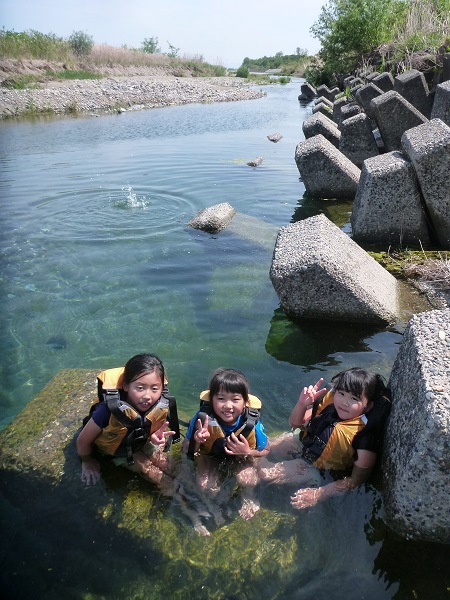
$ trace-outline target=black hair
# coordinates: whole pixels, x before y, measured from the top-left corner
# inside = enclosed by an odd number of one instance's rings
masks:
[[[384,381],[381,375],[369,372],[359,367],[354,367],[339,373],[332,378],[331,382],[334,389],[344,391],[350,393],[361,400],[364,395],[369,402],[375,402],[382,397],[387,395],[387,389]]]
[[[241,394],[246,404],[249,402],[249,382],[243,373],[234,369],[224,368],[220,368],[214,371],[210,379],[209,385],[210,399],[212,403],[213,397],[219,393],[221,389],[227,392]]]
[[[147,374],[155,372],[160,376],[162,384],[164,385],[165,377],[165,372],[163,364],[159,357],[154,354],[138,354],[129,359],[125,365],[124,369],[122,382],[128,385],[140,377]]]

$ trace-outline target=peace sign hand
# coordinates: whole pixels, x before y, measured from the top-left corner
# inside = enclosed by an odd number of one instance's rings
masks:
[[[156,445],[162,447],[166,444],[166,438],[170,436],[175,434],[175,431],[165,431],[168,425],[168,421],[165,421],[160,428],[151,435],[151,441]]]
[[[206,414],[204,423],[202,423],[201,418],[197,420],[196,430],[194,434],[194,439],[198,444],[202,444],[208,440],[210,436],[210,432],[208,430],[209,417]]]

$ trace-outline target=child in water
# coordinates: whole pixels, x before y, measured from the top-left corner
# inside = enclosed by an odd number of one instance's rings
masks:
[[[88,485],[97,483],[101,476],[99,463],[92,455],[93,445],[97,446],[101,453],[114,457],[115,464],[126,467],[159,486],[166,495],[172,495],[176,492],[174,481],[168,474],[171,470],[171,464],[167,455],[163,451],[167,438],[176,432],[166,431],[168,423],[167,418],[169,406],[168,399],[164,397],[165,370],[161,361],[155,354],[140,354],[131,358],[123,368],[104,371],[98,375],[100,401],[92,407],[93,412],[77,438],[77,449],[81,462],[81,481]],[[110,389],[113,397],[108,398],[108,391],[103,402],[103,392]],[[127,422],[127,418],[133,422]]]
[[[323,499],[352,489],[367,481],[375,465],[377,456],[381,449],[384,426],[390,411],[390,403],[385,385],[380,375],[371,373],[361,368],[351,368],[332,377],[332,390],[327,392],[326,388],[319,389],[323,382],[322,378],[313,386],[304,387],[289,419],[292,429],[300,428],[300,446],[295,440],[292,433],[282,436],[276,440],[272,446],[275,450],[292,455],[295,459],[273,464],[265,460],[259,471],[260,479],[283,483],[305,483],[312,480],[311,466],[316,467],[323,472],[329,472],[335,480],[318,488],[308,487],[299,490],[290,498],[293,508],[300,509],[313,506]]]
[[[209,383],[209,390],[201,394],[201,409],[190,422],[183,448],[191,458],[198,453],[197,464],[197,482],[202,491],[212,500],[217,499],[220,490],[219,479],[220,472],[231,465],[236,476],[238,484],[244,488],[243,503],[239,513],[246,520],[251,519],[259,509],[259,504],[253,496],[253,490],[259,479],[254,459],[268,454],[268,440],[259,417],[259,408],[261,404],[257,398],[249,394],[249,384],[244,374],[237,370],[220,368],[213,373]]]

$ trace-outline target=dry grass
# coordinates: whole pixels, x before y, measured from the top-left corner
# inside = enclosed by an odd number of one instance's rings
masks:
[[[448,255],[444,257],[439,254],[440,258],[434,259],[427,258],[420,264],[414,263],[404,265],[403,270],[405,274],[408,278],[420,279],[429,283],[436,289],[446,291],[450,291],[450,259]]]
[[[94,45],[87,61],[95,65],[111,65],[134,66],[166,66],[171,64],[172,59],[166,55],[160,54],[151,54],[131,49],[114,47],[106,44]]]

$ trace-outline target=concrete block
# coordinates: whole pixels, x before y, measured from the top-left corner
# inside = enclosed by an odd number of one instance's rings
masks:
[[[340,98],[334,102],[333,107],[333,120],[338,124],[338,126],[341,121],[341,112],[343,107],[348,104],[348,100],[345,96],[341,98]]]
[[[195,229],[199,229],[209,233],[217,233],[226,228],[236,212],[234,208],[228,203],[223,203],[205,208],[200,211],[187,224]]]
[[[312,109],[312,113],[315,114],[320,113],[332,120],[333,116],[333,109],[328,105],[322,102],[320,103],[315,105]]]
[[[411,129],[404,134],[401,140],[403,149],[413,163],[426,205],[430,217],[439,242],[444,249],[450,249],[450,127],[439,119],[433,119],[425,124]]]
[[[372,80],[375,85],[384,92],[390,91],[394,89],[394,79],[391,73],[385,72],[378,75]]]
[[[389,245],[409,245],[419,248],[421,243],[425,247],[429,245],[429,237],[424,210],[422,205],[420,189],[412,163],[399,150],[368,159],[363,164],[352,213],[351,220],[353,239],[362,242]]]
[[[338,124],[341,128],[345,120],[361,113],[361,109],[358,105],[358,104],[352,102],[342,106],[340,113],[340,120]]]
[[[354,77],[356,76],[350,75],[343,79],[343,85],[344,89],[351,86],[353,81],[357,78]]]
[[[392,399],[392,409],[386,432],[382,466],[385,519],[388,525],[403,537],[433,542],[450,543],[450,517],[449,504],[450,476],[450,454],[449,447],[450,423],[450,309],[432,311],[414,315],[408,323],[389,381]]]
[[[318,86],[316,90],[317,94],[317,96],[323,96],[328,99],[331,100],[333,99],[330,96],[330,90],[327,85],[321,84],[323,85]]]
[[[329,92],[329,99],[332,101],[334,101],[337,95],[341,94],[341,90],[336,86],[337,87],[333,87]]]
[[[378,147],[371,129],[369,118],[363,112],[344,120],[341,126],[341,134],[338,148],[344,155],[356,165],[360,167],[365,159],[379,155]]]
[[[450,127],[450,80],[437,85],[431,116],[432,119],[439,118],[446,124]]]
[[[322,135],[337,148],[339,148],[339,142],[341,137],[341,133],[335,123],[331,119],[319,112],[309,117],[303,122],[302,127],[305,138],[305,140],[320,134]]]
[[[373,83],[370,83],[358,89],[356,93],[356,99],[359,104],[367,115],[373,119],[373,116],[370,105],[371,101],[375,98],[382,95],[384,92]]]
[[[360,176],[360,170],[329,141],[323,135],[319,134],[299,143],[296,148],[295,159],[298,169],[307,192],[317,197],[330,198],[353,199]]]
[[[286,314],[292,318],[306,318],[383,324],[395,321],[398,310],[398,285],[396,279],[391,275],[324,215],[320,214],[281,228],[276,241],[270,273],[271,280],[280,300],[281,305]]]
[[[304,82],[301,86],[301,92],[298,98],[300,100],[309,100],[315,98],[317,95],[316,89],[310,84],[306,82]]]
[[[375,78],[377,78],[379,74],[377,71],[373,71],[373,72],[367,74],[366,77],[366,81],[372,82]]]
[[[314,105],[316,105],[320,103],[322,103],[328,106],[332,109],[333,107],[333,102],[329,100],[323,96],[320,96],[314,100]]]
[[[442,82],[445,82],[450,80],[450,53],[446,53],[443,58],[443,67],[442,78]]]
[[[377,124],[385,145],[386,151],[401,150],[401,137],[405,131],[424,123],[428,122],[428,119],[418,111],[402,96],[395,91],[389,91],[373,99],[370,105],[373,116]]]
[[[406,72],[397,76],[394,81],[394,90],[402,96],[421,113],[427,118],[430,118],[432,106],[428,97],[428,87],[423,73],[415,69],[411,69]]]

